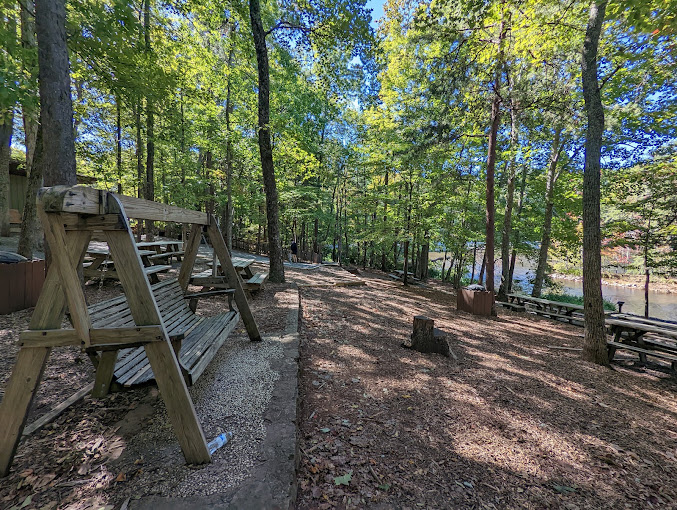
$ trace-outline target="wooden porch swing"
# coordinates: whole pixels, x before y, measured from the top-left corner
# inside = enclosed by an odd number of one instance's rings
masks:
[[[155,378],[186,461],[190,465],[210,462],[210,453],[184,379],[192,380],[198,376],[241,316],[250,340],[259,341],[261,337],[224,240],[213,217],[208,214],[80,186],[70,187],[59,186],[41,189],[38,198],[38,211],[52,255],[52,263],[28,329],[20,334],[20,349],[0,407],[0,476],[4,478],[8,473],[52,347],[77,345],[91,353],[99,351],[94,395],[103,395],[107,392],[114,374],[119,369],[118,350],[136,347],[141,356],[145,352],[149,365],[142,376]],[[178,278],[150,286],[127,218],[193,224]],[[203,225],[207,228],[214,249],[234,296],[238,311],[231,310],[215,318],[203,319],[187,313],[184,298],[197,255]],[[103,232],[126,296],[108,301],[106,306],[88,306],[77,274],[94,231]],[[73,329],[60,329],[67,306]]]

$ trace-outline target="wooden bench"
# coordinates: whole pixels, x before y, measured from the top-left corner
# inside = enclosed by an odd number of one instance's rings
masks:
[[[196,315],[186,301],[195,299],[196,294],[185,294],[175,278],[151,286],[171,342],[180,342],[179,360],[186,383],[192,385],[197,380],[239,320],[239,313],[230,308],[229,312],[216,316],[207,318]],[[143,384],[155,378],[143,346],[120,350],[115,366],[113,382],[127,387],[137,384]],[[93,326],[100,327],[134,327],[134,320],[124,295],[119,297],[99,303],[88,308]]]
[[[496,301],[496,304],[514,311],[522,312],[526,310],[526,306],[513,303],[500,301]]]
[[[7,476],[18,446],[27,417],[51,350],[63,346],[79,346],[95,357],[97,362],[94,390],[98,395],[107,392],[114,377],[130,384],[154,377],[166,406],[167,413],[187,463],[198,464],[210,462],[209,449],[183,376],[192,382],[200,375],[240,316],[251,340],[258,341],[261,337],[236,270],[233,266],[228,249],[214,218],[208,214],[84,187],[57,186],[40,190],[37,210],[52,254],[52,262],[27,331],[20,333],[20,348],[0,408],[0,476]],[[129,217],[144,220],[192,224],[183,262],[177,279],[151,285],[128,222]],[[231,289],[238,311],[229,310],[212,318],[198,317],[186,302],[194,297],[185,294],[197,255],[203,226],[206,226],[227,283]],[[101,232],[108,245],[115,269],[124,290],[124,296],[88,307],[77,273],[94,232]],[[61,328],[66,307],[69,311],[72,328]],[[152,271],[158,271],[162,266],[153,266]]]
[[[180,263],[181,257],[186,253],[183,251],[165,251],[167,252],[157,253],[148,256],[148,259],[153,260],[151,261],[158,260],[164,260],[166,259],[169,264],[173,255]]]
[[[654,349],[647,349],[639,346],[613,341],[608,341],[607,345],[609,360],[611,362],[615,355],[616,349],[624,349],[639,353],[640,362],[646,362],[646,357],[650,356],[666,360],[671,362],[671,368],[674,373],[673,375],[677,376],[677,354]]]
[[[262,289],[264,284],[268,277],[268,272],[263,272],[261,273],[257,273],[252,277],[244,281],[244,288],[251,291],[254,291]]]

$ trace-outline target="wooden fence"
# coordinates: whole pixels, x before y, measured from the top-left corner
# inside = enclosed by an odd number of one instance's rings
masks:
[[[5,314],[31,307],[36,304],[45,280],[45,260],[38,260],[7,264],[0,264],[0,314]]]

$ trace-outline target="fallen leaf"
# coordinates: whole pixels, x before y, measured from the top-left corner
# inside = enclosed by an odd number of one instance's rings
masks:
[[[118,482],[123,482],[127,480],[127,477],[125,473],[124,472],[120,472],[118,476],[116,477],[115,481]]]
[[[335,476],[334,481],[335,485],[349,485],[350,482],[352,478],[352,470],[349,471],[349,472],[342,476],[336,477]]]

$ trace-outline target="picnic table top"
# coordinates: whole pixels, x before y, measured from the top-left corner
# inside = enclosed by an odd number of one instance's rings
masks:
[[[670,337],[677,339],[677,327],[665,327],[664,325],[660,325],[658,321],[652,323],[613,317],[605,320],[607,325],[615,326],[627,329],[633,329],[637,331],[642,331],[648,333],[654,333]]]
[[[576,310],[583,310],[584,306],[582,305],[564,302],[559,301],[555,301],[542,298],[537,298],[521,294],[512,293],[507,295],[510,297],[521,299],[525,301],[538,303],[550,305],[555,306],[559,306]]]
[[[172,240],[168,241],[150,241],[138,242],[136,243],[137,247],[144,247],[165,246],[170,246],[175,245],[177,246],[182,244],[181,241],[175,240],[175,241]]]
[[[241,269],[245,268],[249,266],[256,261],[255,259],[236,256],[231,258],[233,266],[237,269]],[[209,262],[207,266],[213,266],[213,262]],[[219,268],[220,267],[221,263],[218,263]]]
[[[110,255],[110,250],[103,248],[88,248],[86,253],[92,255]],[[143,256],[155,254],[155,251],[149,250],[138,250],[139,256]]]

